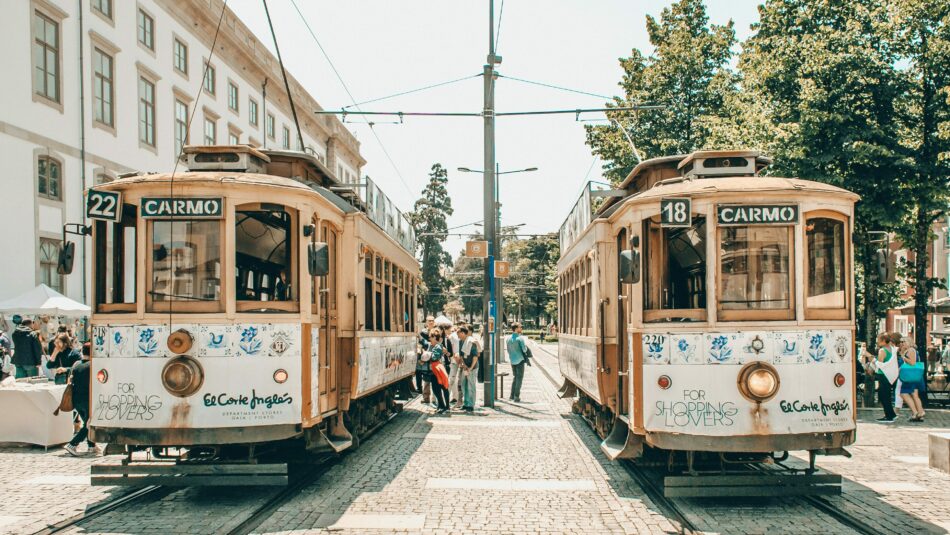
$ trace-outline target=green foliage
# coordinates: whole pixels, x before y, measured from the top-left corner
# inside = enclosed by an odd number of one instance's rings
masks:
[[[661,104],[664,109],[647,111],[631,116],[626,113],[608,113],[608,117],[616,121],[607,125],[587,127],[587,142],[605,163],[605,176],[615,183],[621,182],[637,163],[632,148],[617,123],[626,129],[642,158],[688,153],[708,146],[712,126],[708,116],[717,114],[725,99],[734,92],[734,74],[727,68],[736,39],[732,21],[723,26],[709,25],[703,0],[679,0],[663,10],[658,20],[651,16],[647,17],[647,31],[655,52],[648,58],[635,48],[629,57],[619,59],[624,74],[620,84],[624,94],[607,105],[620,106],[644,104]]]
[[[484,267],[484,260],[477,258],[467,258],[462,250],[456,260],[451,274],[452,284],[451,294],[462,302],[466,315],[474,318],[481,318],[483,311]],[[470,236],[469,240],[483,240],[483,236],[478,234]]]
[[[504,244],[504,258],[511,260],[511,277],[505,281],[505,307],[509,320],[516,317],[522,320],[530,320],[537,326],[542,318],[549,320],[556,316],[557,300],[557,274],[556,265],[560,254],[558,241],[556,235],[550,235],[521,240],[509,240]]]
[[[451,256],[441,247],[447,231],[447,218],[454,212],[446,188],[448,180],[447,171],[437,163],[432,166],[429,176],[429,182],[423,190],[421,198],[415,202],[414,211],[406,215],[416,232],[421,264],[422,284],[420,290],[425,314],[440,313],[447,302],[447,294],[449,282],[443,274],[443,269],[452,266]]]

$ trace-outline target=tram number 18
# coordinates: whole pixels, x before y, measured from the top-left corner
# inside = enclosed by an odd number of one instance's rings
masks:
[[[691,227],[691,198],[669,198],[667,199],[661,199],[661,227]]]

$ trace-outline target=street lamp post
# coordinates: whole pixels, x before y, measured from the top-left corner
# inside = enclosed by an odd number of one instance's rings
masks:
[[[496,366],[500,359],[498,357],[503,354],[502,344],[502,329],[497,325],[504,316],[504,302],[501,281],[494,276],[494,261],[501,258],[500,228],[500,204],[498,200],[498,190],[497,177],[503,174],[538,171],[536,167],[501,172],[496,162],[493,166],[485,165],[488,171],[459,167],[460,172],[482,173],[485,177],[486,197],[484,222],[485,236],[489,243],[489,254],[485,268],[484,287],[489,288],[483,307],[483,332],[491,337],[486,340],[489,351],[488,374],[484,385],[484,406],[493,408],[495,397],[495,384]],[[491,157],[494,159],[493,148]]]

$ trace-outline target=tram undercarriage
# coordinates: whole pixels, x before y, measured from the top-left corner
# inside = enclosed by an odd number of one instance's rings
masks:
[[[106,454],[125,454],[124,458],[117,464],[97,464],[92,466],[91,484],[97,486],[132,486],[153,485],[176,486],[225,486],[238,485],[279,486],[288,484],[292,466],[313,464],[327,456],[358,448],[360,443],[402,411],[403,405],[411,399],[408,378],[350,402],[348,410],[325,418],[320,424],[302,430],[298,424],[295,435],[286,439],[264,442],[230,443],[186,446],[174,445],[123,444],[122,429],[109,434],[118,442],[111,442],[107,447]],[[244,431],[253,434],[254,430],[250,428]]]

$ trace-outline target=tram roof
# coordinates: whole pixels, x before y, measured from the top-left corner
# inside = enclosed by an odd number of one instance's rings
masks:
[[[621,200],[620,204],[634,199],[641,200],[668,196],[672,194],[695,195],[737,192],[760,192],[791,191],[821,193],[833,193],[849,197],[856,202],[860,196],[848,190],[826,183],[790,177],[759,176],[740,176],[692,179],[682,178],[665,180],[644,191],[635,193]]]

